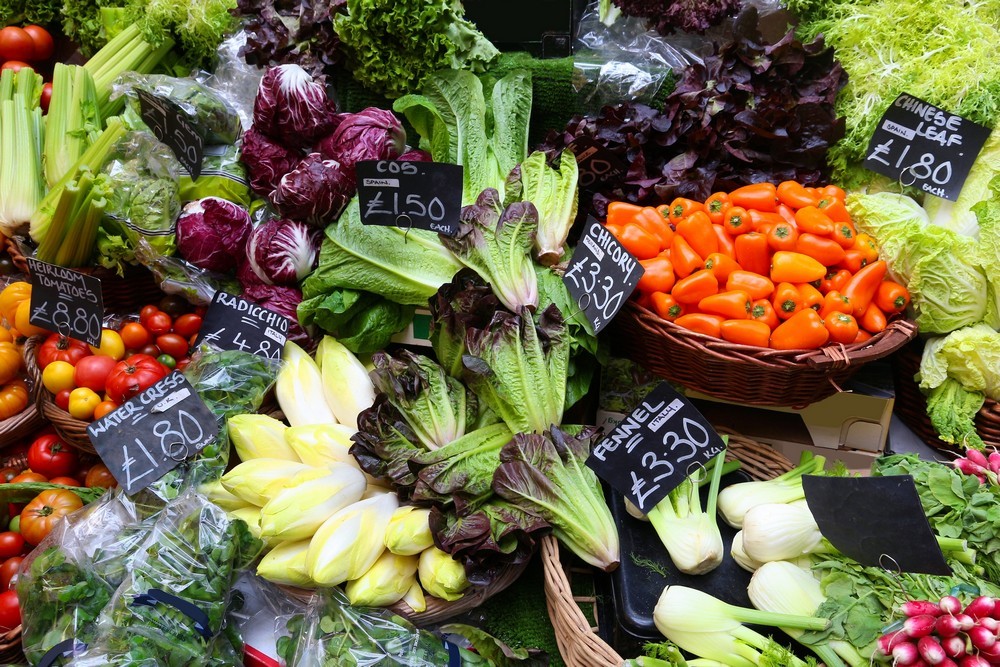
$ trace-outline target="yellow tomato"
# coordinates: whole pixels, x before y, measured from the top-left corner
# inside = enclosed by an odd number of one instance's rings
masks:
[[[57,360],[48,364],[42,372],[42,383],[49,392],[55,394],[62,390],[67,389],[72,390],[75,386],[74,379],[75,367],[67,361]]]
[[[96,408],[101,402],[101,397],[94,391],[85,387],[79,387],[71,391],[69,399],[69,412],[72,417],[82,420],[92,420]]]
[[[20,333],[26,336],[32,336],[46,334],[50,332],[40,327],[35,326],[29,323],[30,307],[30,299],[22,301],[18,304],[16,309],[14,326]]]
[[[100,347],[89,346],[93,354],[111,357],[116,360],[123,359],[125,352],[124,342],[118,332],[108,329],[102,329],[101,342]]]

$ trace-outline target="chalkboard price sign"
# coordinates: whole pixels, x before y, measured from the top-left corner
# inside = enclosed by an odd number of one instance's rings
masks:
[[[100,279],[71,269],[28,258],[32,287],[31,308],[29,314],[29,323],[96,346],[101,343],[104,306]]]
[[[366,224],[422,229],[451,236],[457,234],[461,209],[463,185],[463,167],[454,164],[385,160],[381,161],[362,161],[357,164],[356,170],[362,222]]]
[[[87,428],[88,434],[96,450],[126,493],[133,494],[149,485],[202,449],[218,435],[219,429],[216,419],[184,376],[175,370],[153,386],[126,402],[116,410],[93,422]]]
[[[265,358],[279,359],[286,341],[290,323],[288,318],[280,314],[236,296],[218,290],[206,313],[197,343],[207,342],[223,350],[242,350]]]
[[[685,479],[725,449],[726,444],[698,410],[665,381],[659,385],[614,429],[596,445],[586,463],[599,476],[646,513],[663,499]]]
[[[627,173],[627,167],[613,152],[589,138],[585,137],[580,137],[573,140],[567,147],[574,152],[578,164],[579,174],[578,182],[580,187],[584,189],[592,188],[609,180],[615,179]]]
[[[595,334],[600,332],[615,316],[633,292],[644,271],[643,267],[614,237],[610,231],[593,218],[589,218],[583,235],[563,276],[564,283],[592,326]]]
[[[989,129],[904,93],[899,95],[883,116],[869,143],[864,166],[873,171],[897,180],[904,186],[912,186],[930,194],[953,201],[957,200],[974,162],[990,133]]]
[[[170,148],[194,181],[200,176],[204,154],[204,139],[186,119],[184,113],[175,103],[170,100],[157,97],[142,89],[136,89],[140,107],[140,116],[156,137]]]

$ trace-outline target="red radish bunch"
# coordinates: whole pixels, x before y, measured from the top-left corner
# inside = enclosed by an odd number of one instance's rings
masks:
[[[891,659],[893,665],[899,667],[989,667],[1000,664],[1000,600],[982,595],[964,607],[959,599],[953,596],[945,596],[938,604],[928,601],[909,601],[899,609],[906,617],[902,628],[879,637],[877,656]]]
[[[996,485],[1000,484],[997,479],[1000,474],[1000,453],[993,449],[987,456],[979,450],[969,449],[965,457],[959,458],[952,462],[953,466],[965,475],[976,476],[982,484],[990,483]]]

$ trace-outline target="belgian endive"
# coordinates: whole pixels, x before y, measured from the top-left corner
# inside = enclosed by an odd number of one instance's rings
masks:
[[[296,586],[310,586],[314,584],[308,574],[306,563],[306,558],[310,545],[309,539],[291,542],[284,542],[278,545],[262,558],[257,568],[257,574],[267,580],[275,583]]]
[[[280,459],[298,462],[300,458],[286,440],[286,432],[288,428],[284,423],[270,416],[261,414],[241,414],[230,417],[227,422],[230,439],[240,459],[246,461],[256,458]]]
[[[261,507],[282,489],[313,478],[320,477],[326,474],[326,469],[316,468],[300,463],[277,459],[259,458],[240,463],[221,478],[222,487],[248,503]]]
[[[382,493],[368,499],[357,502],[337,512],[321,525],[311,540],[306,561],[309,574],[317,583],[326,586],[333,586],[359,577],[369,569],[385,549],[384,539],[385,531],[398,504],[396,493]]]
[[[324,397],[337,421],[356,430],[358,414],[372,405],[375,397],[375,391],[367,370],[351,351],[331,336],[325,336],[318,346],[316,357],[321,374]]]
[[[364,474],[356,468],[346,464],[333,464],[327,468],[328,474],[283,489],[264,505],[260,513],[260,529],[262,537],[286,540],[300,540],[312,536],[321,525],[336,512],[360,500],[366,489],[367,484]]]
[[[282,365],[277,375],[275,386],[275,394],[283,413],[291,426],[324,423],[338,423],[325,398],[322,377],[319,367],[309,354],[290,340],[285,345],[282,354]]]
[[[418,556],[404,556],[385,551],[368,570],[360,578],[349,581],[346,585],[345,591],[351,604],[358,606],[387,606],[403,599],[416,579]]]

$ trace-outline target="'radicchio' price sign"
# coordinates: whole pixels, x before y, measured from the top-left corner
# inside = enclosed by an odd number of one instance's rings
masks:
[[[28,258],[32,287],[32,295],[29,316],[29,323],[96,346],[100,346],[102,335],[102,321],[104,310],[102,291],[100,279],[68,268]]]
[[[685,479],[725,449],[726,443],[714,430],[700,412],[665,381],[657,386],[623,421],[595,446],[586,464],[644,513],[653,508]]]
[[[362,223],[398,227],[404,229],[417,228],[452,236],[458,231],[463,189],[463,166],[441,163],[383,160],[379,161],[362,161],[357,164],[356,173]]]
[[[192,456],[199,452],[219,434],[219,427],[215,417],[181,372],[175,371],[125,403],[121,407],[88,425],[87,432],[94,447],[123,489],[130,495],[143,489]]]
[[[204,139],[186,118],[182,109],[170,100],[153,95],[143,89],[136,89],[139,102],[141,118],[159,140],[171,149],[194,181],[200,176],[204,154]]]
[[[974,162],[990,133],[989,129],[904,93],[899,95],[883,116],[869,143],[864,166],[873,171],[897,180],[903,185],[916,187],[927,193],[953,201],[957,200]]]
[[[609,230],[593,218],[588,218],[586,229],[575,250],[563,277],[564,283],[592,326],[595,334],[600,332],[615,316],[632,293],[644,272],[643,267],[614,237]]]
[[[285,316],[236,296],[221,291],[217,291],[210,306],[207,311],[199,334],[198,343],[207,342],[223,350],[239,350],[270,359],[279,359],[286,341],[291,321]]]

